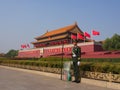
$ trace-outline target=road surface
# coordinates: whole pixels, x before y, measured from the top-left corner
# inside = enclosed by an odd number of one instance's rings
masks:
[[[77,84],[72,82],[59,80],[59,79],[46,76],[44,76],[32,73],[24,72],[16,70],[12,70],[8,68],[4,68],[0,67],[0,90],[114,90],[112,89],[107,88],[103,87],[100,87],[87,84],[81,83]],[[95,82],[90,82],[93,83]]]

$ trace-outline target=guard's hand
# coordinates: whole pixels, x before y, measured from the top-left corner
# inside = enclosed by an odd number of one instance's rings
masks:
[[[79,62],[81,59],[82,58],[78,58]]]
[[[78,60],[77,65],[80,66],[80,61],[79,62]]]

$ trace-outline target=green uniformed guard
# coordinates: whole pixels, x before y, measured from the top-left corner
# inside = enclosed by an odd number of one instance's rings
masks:
[[[81,49],[78,45],[77,47],[77,41],[73,41],[74,47],[72,49],[72,53],[73,67],[75,80],[72,82],[80,83],[81,81],[80,72],[78,63],[79,64],[80,63],[81,55]]]

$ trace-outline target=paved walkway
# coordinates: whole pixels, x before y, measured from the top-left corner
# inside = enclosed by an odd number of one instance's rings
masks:
[[[24,72],[16,69],[15,71],[15,69],[5,68],[0,66],[0,90],[113,90],[115,89],[111,89],[104,87],[95,86],[83,83],[76,84],[76,83],[69,82],[60,80],[57,78],[50,77],[37,74],[28,72]],[[93,83],[95,82],[90,82]]]

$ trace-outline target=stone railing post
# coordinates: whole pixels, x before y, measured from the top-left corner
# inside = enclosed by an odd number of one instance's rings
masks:
[[[112,73],[110,71],[108,78],[109,82],[112,82]]]

